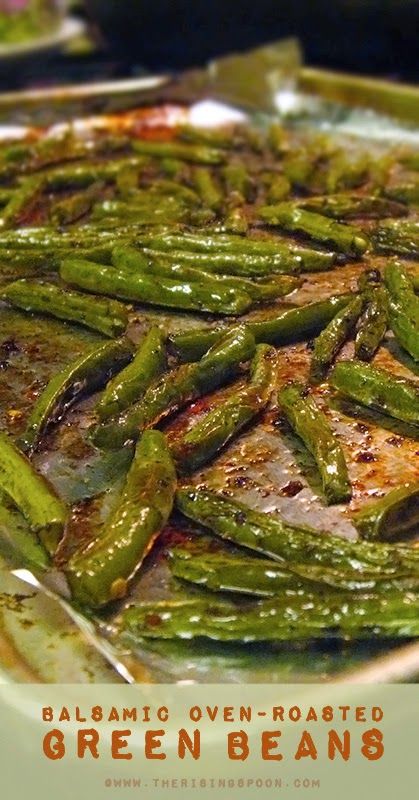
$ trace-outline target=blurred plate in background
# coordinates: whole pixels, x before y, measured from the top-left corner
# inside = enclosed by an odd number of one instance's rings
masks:
[[[71,17],[65,17],[56,30],[33,39],[6,45],[0,44],[0,60],[11,62],[34,56],[40,54],[52,53],[59,50],[72,39],[84,33],[85,29],[85,25],[82,20]]]

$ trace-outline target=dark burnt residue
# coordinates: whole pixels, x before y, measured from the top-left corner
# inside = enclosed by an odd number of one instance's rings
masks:
[[[370,451],[366,450],[362,450],[355,454],[354,458],[357,463],[368,463],[377,461],[377,457],[375,454]]]
[[[354,426],[358,431],[364,434],[368,433],[369,429],[368,426],[361,422],[356,422]]]
[[[0,346],[0,349],[3,354],[9,356],[16,353],[20,352],[20,347],[16,341],[16,340],[12,338],[7,338],[9,339],[4,340]]]
[[[239,488],[248,488],[254,486],[254,480],[248,476],[239,475],[234,477],[229,478],[227,482],[229,486],[233,486]]]
[[[403,437],[395,436],[393,436],[386,439],[385,442],[390,445],[398,448],[402,446],[404,441]]]
[[[291,480],[280,489],[280,495],[288,497],[293,497],[297,495],[304,487],[303,482],[296,480]]]

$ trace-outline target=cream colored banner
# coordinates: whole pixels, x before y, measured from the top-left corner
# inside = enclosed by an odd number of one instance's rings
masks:
[[[212,798],[219,800],[270,800],[274,798],[371,799],[411,800],[418,796],[419,688],[415,685],[391,686],[291,685],[187,685],[90,686],[30,685],[0,686],[1,735],[0,740],[1,797],[10,800],[68,800],[102,800]]]

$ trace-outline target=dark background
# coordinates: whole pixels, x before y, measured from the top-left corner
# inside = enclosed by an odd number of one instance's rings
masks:
[[[391,75],[414,79],[419,76],[418,50],[419,18],[419,0],[141,0],[133,3],[128,0],[87,0],[92,16],[98,21],[115,55],[125,61],[139,61],[153,69],[201,64],[214,55],[236,49],[240,50],[285,36],[294,35],[301,39],[308,63],[352,71]]]
[[[419,0],[84,0],[73,0],[72,11],[87,19],[90,45],[84,50],[52,55],[20,63],[0,65],[0,89],[7,89],[138,75],[150,72],[177,70],[203,64],[213,57],[227,52],[242,50],[288,36],[297,36],[302,44],[307,64],[413,82],[419,79],[418,39],[419,25]]]

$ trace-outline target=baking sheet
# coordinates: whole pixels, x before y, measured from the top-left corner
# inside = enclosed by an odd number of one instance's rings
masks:
[[[369,644],[265,648],[254,646],[245,648],[187,643],[155,643],[130,650],[113,637],[113,622],[121,609],[87,621],[63,601],[63,609],[124,680],[279,682],[326,680],[370,664],[371,660],[390,653],[393,665],[397,662],[398,645]],[[344,507],[323,508],[313,464],[297,441],[281,426],[275,407],[271,407],[260,424],[224,451],[214,464],[194,477],[194,482],[226,492],[254,506],[273,513],[278,511],[291,521],[301,521],[351,537],[355,535]],[[90,398],[72,411],[51,437],[47,451],[36,456],[36,464],[67,499],[76,504],[65,547],[71,552],[83,536],[78,509],[89,512],[89,525],[99,527],[120,484],[115,479],[129,464],[125,454],[98,456],[86,444],[84,435],[95,399]],[[400,480],[419,479],[417,433],[409,427],[377,418],[358,408],[332,405],[328,415],[350,456],[351,478],[355,488],[351,509],[378,490],[400,484]],[[2,382],[0,398],[1,421],[10,431],[10,408],[18,421],[15,432],[19,433],[34,393],[55,371],[92,345],[98,336],[51,320],[38,320],[36,331],[30,330],[22,313],[2,309],[0,320],[1,339],[12,329],[17,340],[24,343]],[[351,148],[382,148],[396,141],[416,142],[417,130],[364,112],[309,99],[291,87],[288,75],[284,83],[275,85],[279,115],[286,116],[293,128],[318,127],[345,136],[352,133]],[[153,553],[129,597],[164,597],[183,589],[171,579],[165,561],[163,544],[173,535],[169,529]],[[298,304],[353,287],[363,265],[350,264],[332,273],[311,276],[290,300]],[[279,349],[279,380],[303,376],[309,355],[305,344]],[[202,323],[202,319],[180,314],[161,314],[143,309],[140,323],[133,322],[134,337],[139,338],[150,320],[169,326],[172,331]],[[391,367],[396,374],[406,375],[415,367],[389,338],[377,357],[377,364]],[[57,597],[64,587],[58,574],[46,579],[23,571],[12,555],[9,561],[18,578]],[[206,125],[239,111],[231,106],[215,104],[208,98],[192,106],[192,114]],[[265,110],[251,114],[252,121],[264,126],[273,117]],[[295,479],[301,482],[302,490],[290,500],[285,487]],[[188,413],[182,413],[167,427],[188,425]],[[419,663],[412,660],[409,676]],[[114,487],[102,493],[112,479]],[[350,346],[342,355],[351,356]],[[9,532],[0,531],[4,541]]]

